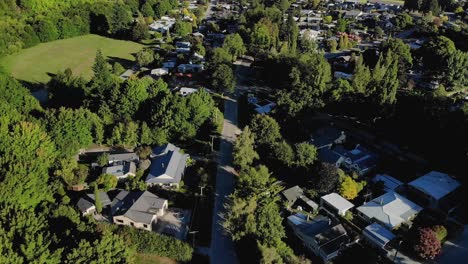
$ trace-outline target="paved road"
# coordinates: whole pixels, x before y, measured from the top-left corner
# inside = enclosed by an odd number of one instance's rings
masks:
[[[234,191],[234,178],[236,173],[232,166],[232,154],[236,133],[239,133],[239,129],[237,126],[238,113],[237,94],[228,97],[225,101],[224,113],[225,117],[220,148],[218,155],[218,169],[216,179],[216,191],[215,204],[213,212],[213,217],[212,234],[210,255],[211,257],[211,263],[216,264],[220,263],[225,264],[233,264],[238,263],[234,248],[234,244],[230,237],[224,231],[220,223],[221,219],[220,214],[224,212],[224,205],[226,202],[226,197]]]
[[[460,237],[453,241],[447,241],[444,245],[442,249],[442,254],[436,259],[437,263],[444,264],[460,264],[467,263],[468,255],[468,224],[464,229],[464,230]]]

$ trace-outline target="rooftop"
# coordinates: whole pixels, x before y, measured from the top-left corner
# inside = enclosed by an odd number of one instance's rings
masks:
[[[386,244],[395,238],[395,235],[390,231],[381,225],[377,223],[373,223],[365,228],[363,231],[363,235],[370,237],[375,243],[379,244],[379,246],[383,248]]]
[[[156,214],[159,209],[163,208],[167,200],[161,198],[147,191],[144,192],[140,191],[135,192],[121,191],[114,199],[112,203],[113,211],[115,211],[114,215],[124,215],[129,218],[136,222],[142,223],[146,223],[150,224],[153,218]]]
[[[387,191],[393,191],[404,183],[391,176],[384,174],[378,174],[373,178],[373,182],[377,182],[382,181],[384,184],[384,189]]]
[[[369,218],[377,220],[380,223],[391,229],[392,229],[410,220],[422,210],[422,207],[414,203],[402,196],[392,191],[381,196],[376,198],[365,204],[364,204],[356,209]]]
[[[345,211],[350,209],[354,207],[354,205],[350,202],[338,194],[336,193],[331,193],[321,197],[322,200],[326,201],[326,202],[340,211]]]
[[[409,183],[409,185],[419,190],[432,197],[436,200],[439,200],[453,191],[459,187],[460,183],[447,174],[435,171],[432,171],[424,175]]]

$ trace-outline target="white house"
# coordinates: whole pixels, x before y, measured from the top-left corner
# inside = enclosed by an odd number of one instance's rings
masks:
[[[169,69],[165,68],[156,68],[158,69],[154,69],[151,71],[151,75],[158,77],[163,76],[169,74]]]
[[[370,223],[376,222],[386,227],[391,230],[398,228],[401,224],[406,223],[412,220],[423,208],[404,197],[396,193],[391,191],[364,204],[357,208],[358,215],[366,221]]]
[[[324,208],[338,214],[342,216],[344,216],[348,210],[354,207],[354,205],[350,202],[338,194],[336,193],[331,193],[321,197],[320,205]]]

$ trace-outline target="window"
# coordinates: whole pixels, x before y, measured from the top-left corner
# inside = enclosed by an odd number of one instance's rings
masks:
[[[119,223],[123,223],[123,220],[117,219],[115,220]]]
[[[143,224],[144,228],[148,228],[148,225],[147,224]]]
[[[129,223],[131,224],[129,225],[134,226],[134,223],[132,222]]]

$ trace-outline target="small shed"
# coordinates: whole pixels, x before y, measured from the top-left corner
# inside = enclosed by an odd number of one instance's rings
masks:
[[[395,238],[395,236],[392,232],[381,225],[377,223],[373,223],[365,228],[363,231],[363,235],[369,242],[373,244],[379,248],[383,248],[391,241]]]
[[[326,209],[330,209],[336,213],[342,216],[344,216],[348,210],[354,207],[354,204],[353,204],[338,194],[336,193],[331,193],[321,197],[321,200],[320,205]]]

